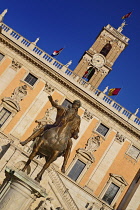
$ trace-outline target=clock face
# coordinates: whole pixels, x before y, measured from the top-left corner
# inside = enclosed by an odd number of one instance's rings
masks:
[[[105,63],[105,59],[103,55],[99,54],[94,54],[92,59],[92,63],[95,67],[99,68],[103,66]]]

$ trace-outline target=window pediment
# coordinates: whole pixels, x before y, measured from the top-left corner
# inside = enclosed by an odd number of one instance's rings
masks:
[[[128,184],[124,178],[123,177],[123,176],[118,175],[110,173],[110,176],[120,182],[126,186],[128,185]]]
[[[94,161],[95,163],[95,159],[93,154],[85,149],[81,148],[77,150],[77,154],[78,153],[84,157],[84,158],[93,163]]]
[[[20,107],[18,103],[11,98],[10,97],[6,97],[2,99],[3,103],[6,104],[6,105],[10,110],[13,109],[11,110],[16,110],[17,112],[20,111]]]

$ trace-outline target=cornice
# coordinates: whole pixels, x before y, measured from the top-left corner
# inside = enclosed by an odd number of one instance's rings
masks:
[[[54,70],[48,66],[32,55],[27,51],[23,49],[15,43],[13,42],[2,34],[0,34],[0,42],[1,42],[12,50],[31,63],[37,67],[52,78],[53,79],[71,91],[75,94],[80,98],[81,98],[88,103],[99,110],[99,111],[103,113],[123,127],[129,132],[139,138],[140,136],[140,131],[122,118],[110,110],[101,103],[89,95],[81,89],[72,83],[64,77]]]
[[[107,26],[102,29],[105,30],[113,36],[119,40],[123,43],[126,45],[124,46],[128,46],[128,42],[126,42],[126,41],[122,39],[122,37],[126,37],[127,38],[126,36],[119,32],[113,27],[110,25],[113,29],[112,31],[107,28]],[[121,38],[120,39],[120,37],[121,37]]]

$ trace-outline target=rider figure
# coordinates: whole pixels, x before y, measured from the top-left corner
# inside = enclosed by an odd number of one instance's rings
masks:
[[[61,169],[62,172],[65,172],[65,167],[70,154],[71,149],[72,145],[72,141],[71,138],[77,139],[78,137],[79,130],[80,124],[80,117],[78,114],[78,109],[81,105],[81,102],[78,100],[73,101],[72,106],[71,108],[66,108],[61,105],[59,105],[53,100],[52,96],[48,96],[50,102],[52,106],[56,108],[57,110],[57,114],[56,119],[54,124],[48,124],[44,126],[43,126],[32,134],[28,139],[20,143],[23,146],[32,140],[35,140],[35,138],[40,136],[41,135],[47,130],[54,127],[61,126],[61,125],[70,121],[72,121],[73,125],[71,129],[71,137],[68,141],[67,147],[63,155],[64,157],[64,161],[63,165]]]

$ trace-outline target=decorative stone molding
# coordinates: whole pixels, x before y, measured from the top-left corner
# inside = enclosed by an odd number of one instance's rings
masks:
[[[85,119],[88,121],[92,119],[93,118],[93,114],[86,109],[85,110],[83,117]]]
[[[64,208],[62,207],[57,207],[55,208],[53,203],[53,199],[54,200],[57,198],[47,197],[46,199],[40,202],[42,204],[38,206],[40,207],[36,209],[41,210],[56,210],[56,209],[60,210],[64,210]]]
[[[100,136],[95,136],[90,138],[89,138],[86,145],[85,150],[86,150],[92,153],[95,152],[100,145]]]
[[[95,162],[95,159],[92,153],[88,151],[87,151],[83,148],[81,148],[76,151],[78,155],[82,156],[82,160],[84,157],[85,161],[83,162],[86,162],[87,165],[89,160],[90,164],[91,163]],[[79,158],[78,157],[78,159],[79,159]],[[81,158],[80,157],[80,159],[81,159]]]
[[[8,136],[2,132],[0,132],[0,138],[3,139],[8,139]]]
[[[12,63],[10,67],[15,70],[17,71],[17,70],[21,68],[22,65],[17,61],[14,59],[13,58]]]
[[[43,126],[48,123],[49,113],[49,109],[47,109],[47,111],[45,113],[44,117],[41,119],[36,120],[35,123],[39,123],[38,124],[34,129],[33,131],[35,131],[42,127]]]
[[[20,107],[18,103],[10,98],[11,97],[6,97],[2,99],[2,103],[3,107],[4,107],[10,111],[14,112],[15,113],[19,111],[20,111]]]
[[[103,202],[102,204],[99,202],[89,202],[91,203],[87,203],[87,205],[85,207],[86,210],[93,210],[94,209],[103,210],[107,209],[105,208],[105,204]]]
[[[7,109],[13,112],[17,112],[21,110],[20,109],[19,102],[23,100],[23,99],[27,94],[27,86],[25,85],[21,86],[20,86],[16,88],[15,89],[11,96],[12,97],[6,97],[2,99],[3,105],[7,107],[5,108],[9,108]]]
[[[23,99],[27,94],[27,85],[22,85],[24,86],[20,86],[14,89],[14,91],[11,96],[11,99],[18,103],[23,100]]]
[[[2,137],[0,137],[0,158],[3,156],[10,146],[11,142],[12,143],[14,142],[10,139]]]
[[[120,186],[123,185],[127,186],[128,184],[124,178],[122,177],[124,176],[117,175],[112,173],[108,174],[110,175],[110,178],[119,182],[121,183],[119,184]]]
[[[5,138],[1,138],[0,136],[0,146],[6,145],[10,143],[14,143],[13,142],[11,139]]]
[[[121,143],[125,141],[125,137],[118,132],[117,133],[115,137],[115,140]]]
[[[36,120],[35,122],[39,124],[34,128],[33,132],[34,131],[35,131],[42,127],[43,126],[47,124],[52,124],[52,119],[51,121],[50,116],[52,112],[52,110],[53,112],[55,108],[53,107],[52,107],[48,109],[47,110],[45,113],[44,117],[41,119]],[[55,102],[58,102],[56,99]]]
[[[105,40],[107,36],[108,37],[112,40],[115,40],[115,37],[109,33],[105,31],[102,31],[101,35],[105,37]]]
[[[54,91],[54,87],[47,82],[46,82],[44,90],[45,91],[50,94]]]
[[[85,148],[81,148],[77,150],[77,154],[78,154],[85,158],[87,161],[83,161],[85,162],[90,161],[91,163],[95,162],[95,159],[93,154],[97,149],[100,145],[100,136],[94,136],[96,137],[92,137],[88,139],[87,143]]]
[[[46,200],[43,201],[41,205],[38,209],[39,210],[55,210],[55,208],[52,202],[53,198],[51,197],[47,197]]]
[[[89,63],[91,62],[91,56],[90,56],[86,54],[85,54],[83,58],[83,60]]]

